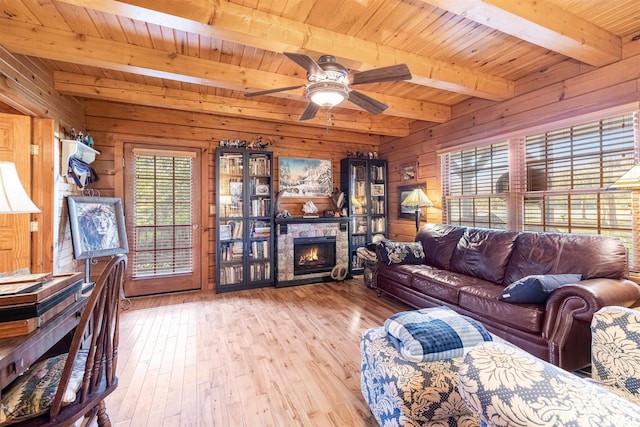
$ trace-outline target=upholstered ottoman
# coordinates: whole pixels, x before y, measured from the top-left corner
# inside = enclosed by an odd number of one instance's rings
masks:
[[[399,426],[425,426],[474,427],[479,425],[479,421],[466,406],[458,392],[458,369],[464,358],[463,356],[431,362],[411,362],[401,357],[389,338],[383,326],[366,330],[362,337],[361,344],[362,365],[361,370],[361,390],[366,401],[379,424],[384,427]]]

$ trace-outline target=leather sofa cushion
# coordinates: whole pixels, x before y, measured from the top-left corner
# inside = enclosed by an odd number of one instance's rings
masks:
[[[464,227],[453,226],[440,224],[425,224],[419,231],[416,236],[415,240],[422,243],[425,254],[425,264],[447,270],[449,270],[451,259],[457,244],[465,231]]]
[[[499,284],[503,282],[504,275],[518,232],[471,228],[465,230],[456,247],[452,257],[450,270]]]
[[[464,275],[459,273],[452,272],[431,267],[424,266],[421,270],[415,272],[413,278],[412,286],[415,290],[443,301],[454,304],[458,304],[460,289],[467,286],[479,286],[488,283],[481,279]]]
[[[393,264],[389,266],[383,264],[378,267],[377,274],[379,275],[392,280],[403,286],[411,287],[413,274],[417,271],[426,267],[427,266],[421,265],[422,266],[407,264]]]
[[[491,319],[491,323],[498,323],[510,326],[519,330],[539,334],[541,333],[545,313],[543,305],[537,304],[510,304],[498,300],[497,297],[502,290],[502,286],[490,283],[486,283],[482,285],[472,285],[464,287],[459,290],[459,295],[458,306],[474,313],[476,319],[482,321],[487,319]]]
[[[545,233],[523,232],[517,237],[515,247],[506,269],[503,283],[507,285],[528,275],[563,274],[582,274],[582,280],[593,278],[609,278],[618,279],[627,277],[627,252],[619,238],[599,235],[575,235],[556,233]]]

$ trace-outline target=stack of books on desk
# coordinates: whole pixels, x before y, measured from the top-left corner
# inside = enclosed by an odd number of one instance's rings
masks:
[[[4,278],[0,279],[0,338],[14,337],[28,334],[76,301],[83,284],[83,273],[70,273],[61,275],[52,276],[51,274]]]

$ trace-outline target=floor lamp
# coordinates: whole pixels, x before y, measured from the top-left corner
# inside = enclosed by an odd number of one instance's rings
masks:
[[[401,206],[409,208],[415,208],[415,218],[416,232],[418,232],[420,225],[420,219],[421,209],[424,207],[432,207],[433,204],[425,193],[421,188],[416,188],[401,202]]]

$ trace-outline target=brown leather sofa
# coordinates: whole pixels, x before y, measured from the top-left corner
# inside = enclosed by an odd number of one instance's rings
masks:
[[[633,307],[640,299],[640,286],[628,279],[627,251],[618,238],[608,236],[520,232],[451,226],[439,224],[427,224],[420,229],[414,240],[422,242],[425,254],[424,265],[379,263],[377,271],[377,289],[416,308],[446,306],[462,314],[481,321],[492,333],[511,342],[538,357],[567,370],[575,370],[589,365],[591,343],[590,324],[593,314],[602,307],[610,305]],[[563,274],[582,274],[582,280],[577,283],[564,285],[552,292],[543,304],[518,304],[501,301],[497,298],[504,288],[514,281],[530,275]],[[380,260],[382,248],[377,249]]]

